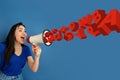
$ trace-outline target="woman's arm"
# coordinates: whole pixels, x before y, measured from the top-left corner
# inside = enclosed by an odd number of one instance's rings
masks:
[[[32,48],[32,50],[34,54],[34,60],[32,56],[29,56],[28,59],[28,64],[30,68],[33,72],[37,72],[39,65],[39,61],[41,53],[41,48],[37,45],[33,45]]]

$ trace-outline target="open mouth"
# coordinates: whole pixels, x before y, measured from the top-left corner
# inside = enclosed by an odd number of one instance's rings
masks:
[[[25,37],[21,37],[22,40],[25,40]]]

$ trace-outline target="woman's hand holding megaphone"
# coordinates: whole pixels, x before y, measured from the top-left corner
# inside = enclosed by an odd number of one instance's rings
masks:
[[[41,51],[42,51],[40,46],[37,44],[33,44],[32,46],[32,50],[34,54],[35,57],[39,57],[41,55]]]

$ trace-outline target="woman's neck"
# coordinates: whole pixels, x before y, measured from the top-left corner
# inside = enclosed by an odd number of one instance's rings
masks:
[[[15,50],[15,54],[18,56],[20,56],[22,51],[22,47],[21,44],[15,42],[15,47],[14,45]]]
[[[16,48],[20,48],[21,46],[21,44],[17,42],[16,41],[14,47]]]

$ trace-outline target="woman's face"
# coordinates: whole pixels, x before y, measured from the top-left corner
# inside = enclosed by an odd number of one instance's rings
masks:
[[[21,25],[17,27],[15,31],[15,34],[16,42],[20,44],[24,44],[24,43],[26,39],[27,34],[26,31],[25,27],[22,25]]]

